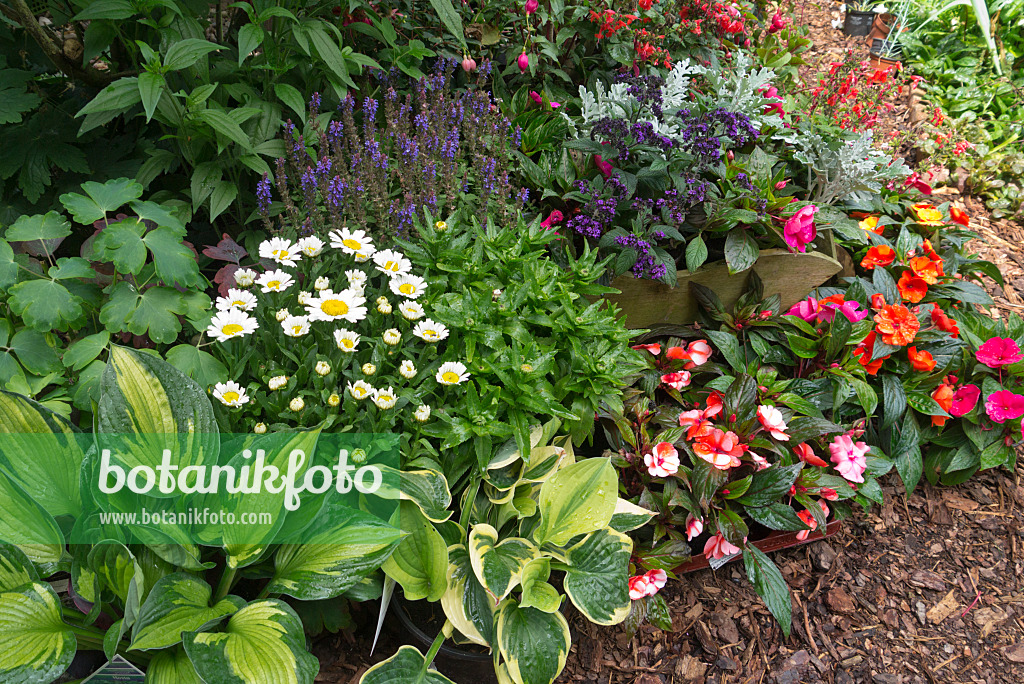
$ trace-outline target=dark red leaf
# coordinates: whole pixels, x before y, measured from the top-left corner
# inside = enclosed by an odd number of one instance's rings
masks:
[[[235,264],[239,264],[242,258],[248,254],[246,249],[238,244],[230,237],[226,233],[222,235],[222,240],[215,246],[208,246],[203,250],[203,254],[211,258],[231,262]]]

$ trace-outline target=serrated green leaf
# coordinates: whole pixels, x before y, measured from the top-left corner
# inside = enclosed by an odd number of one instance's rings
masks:
[[[60,282],[42,279],[37,279],[18,283],[9,289],[10,298],[9,303],[13,311],[22,317],[26,324],[40,331],[65,330],[71,322],[78,320],[84,313],[84,300],[73,294]]]

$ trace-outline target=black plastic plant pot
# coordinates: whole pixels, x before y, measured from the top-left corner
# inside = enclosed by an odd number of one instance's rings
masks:
[[[886,40],[877,38],[872,41],[870,51],[871,55],[892,60],[899,60],[902,56],[902,46],[899,42],[895,41],[886,45]],[[884,53],[883,50],[884,47],[888,49]]]
[[[875,17],[875,13],[871,11],[848,10],[845,16],[843,28],[843,34],[850,36],[866,36],[870,33]]]

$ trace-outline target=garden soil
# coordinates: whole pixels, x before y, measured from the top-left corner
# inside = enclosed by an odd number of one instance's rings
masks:
[[[792,684],[825,682],[831,684],[1021,684],[1024,676],[1024,464],[1014,473],[989,471],[958,487],[936,488],[924,483],[908,498],[896,477],[890,476],[884,489],[887,504],[868,512],[858,511],[833,538],[773,554],[793,592],[793,629],[788,640],[743,576],[741,564],[696,572],[669,583],[664,592],[672,611],[673,629],[667,633],[647,624],[630,640],[621,627],[597,627],[569,609],[573,646],[559,682],[595,684]],[[972,215],[972,228],[981,235],[973,250],[1000,266],[1007,286],[991,285],[994,318],[1024,312],[1024,226],[991,218],[980,201],[960,194],[963,182],[954,175],[947,186],[936,188],[935,203],[951,201]],[[369,652],[376,619],[375,604],[356,605],[353,618],[362,628],[321,638],[313,647],[322,664],[316,682],[356,684],[364,671],[410,641],[389,621],[373,656]],[[825,0],[796,0],[794,20],[810,27],[813,44],[807,76],[819,62],[838,61],[847,48],[868,57],[863,38],[848,38],[830,24],[840,16],[838,3]],[[449,660],[440,662],[440,669],[459,684],[486,684],[494,679],[478,665]],[[879,134],[908,125],[913,113],[909,102],[901,101],[881,124]]]

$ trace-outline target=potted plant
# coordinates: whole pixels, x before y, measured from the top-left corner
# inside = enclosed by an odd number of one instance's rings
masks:
[[[867,36],[870,32],[875,21],[876,14],[872,8],[873,3],[848,2],[846,4],[846,12],[843,25],[843,34],[850,36]]]

